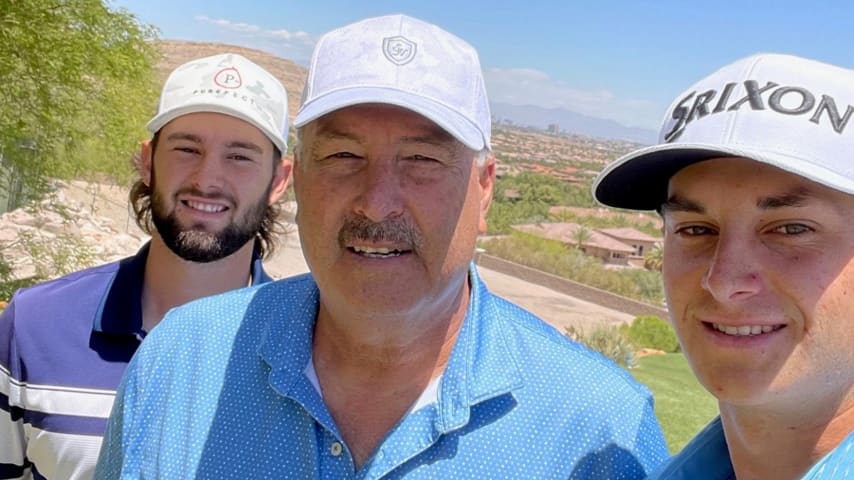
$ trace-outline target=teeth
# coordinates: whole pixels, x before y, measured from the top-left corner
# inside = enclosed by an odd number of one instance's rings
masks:
[[[186,204],[193,209],[202,211],[210,213],[216,213],[225,210],[225,207],[221,205],[211,204],[192,201],[187,201]]]
[[[744,336],[757,335],[770,332],[776,329],[775,327],[770,325],[761,325],[739,326],[728,326],[717,324],[712,324],[713,328],[716,330],[731,336]]]
[[[400,255],[401,251],[393,249],[387,248],[380,248],[360,246],[355,246],[351,248],[356,252],[372,258],[382,258],[395,257]]]

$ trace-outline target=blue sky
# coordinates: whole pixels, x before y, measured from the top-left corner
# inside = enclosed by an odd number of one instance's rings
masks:
[[[854,69],[854,1],[782,0],[730,1],[652,0],[524,1],[431,0],[411,1],[369,0],[352,1],[334,0],[229,1],[215,0],[115,0],[110,5],[127,8],[143,21],[158,27],[162,38],[222,42],[263,50],[306,65],[316,39],[330,29],[370,16],[392,13],[405,13],[436,24],[468,41],[478,49],[491,101],[564,108],[592,116],[615,120],[626,125],[656,129],[670,101],[695,81],[733,60],[758,52],[790,53]]]

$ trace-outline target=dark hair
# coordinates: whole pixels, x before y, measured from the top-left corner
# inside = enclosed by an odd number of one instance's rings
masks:
[[[260,227],[256,235],[256,242],[259,250],[259,254],[262,259],[267,259],[272,256],[277,245],[278,237],[286,232],[286,227],[281,218],[282,205],[280,200],[267,207]],[[142,231],[150,235],[156,230],[152,220],[151,188],[143,182],[141,178],[135,181],[129,193],[129,200],[134,213],[136,223]],[[273,170],[275,170],[277,163],[281,161],[282,153],[274,144],[273,149]],[[159,131],[153,135],[150,144],[152,160],[159,140]],[[138,169],[140,160],[137,154],[134,159],[134,167]]]

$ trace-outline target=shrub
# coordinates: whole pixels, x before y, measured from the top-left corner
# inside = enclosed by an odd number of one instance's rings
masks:
[[[630,368],[636,364],[634,347],[629,339],[621,332],[619,327],[614,326],[608,327],[600,327],[596,329],[589,334],[585,334],[572,326],[568,326],[565,333],[568,337],[609,358],[623,367]]]
[[[679,352],[679,346],[677,338],[674,331],[668,322],[654,315],[636,317],[627,331],[629,339],[639,347],[655,349],[670,353]]]

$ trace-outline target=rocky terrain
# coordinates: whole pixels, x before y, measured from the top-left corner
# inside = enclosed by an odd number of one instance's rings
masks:
[[[148,238],[136,226],[126,208],[127,202],[121,203],[122,190],[117,187],[76,181],[66,183],[58,182],[57,189],[47,198],[36,204],[0,215],[0,244],[3,257],[13,270],[13,278],[25,278],[37,275],[51,277],[90,265],[124,257],[136,250]]]

